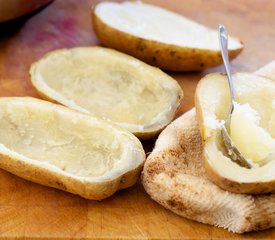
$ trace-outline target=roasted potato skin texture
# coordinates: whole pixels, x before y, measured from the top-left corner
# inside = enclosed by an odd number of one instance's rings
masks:
[[[92,12],[92,24],[95,32],[103,45],[117,50],[133,56],[151,65],[156,66],[162,69],[172,71],[197,71],[220,65],[222,62],[220,51],[213,51],[205,49],[200,49],[178,46],[141,38],[135,36],[110,27],[98,18],[94,9]],[[229,51],[229,59],[232,60],[240,54],[243,48]]]
[[[109,197],[117,191],[121,189],[127,188],[134,185],[137,181],[140,175],[140,173],[143,167],[143,163],[126,173],[116,178],[109,181],[101,182],[93,182],[83,181],[77,178],[70,177],[30,163],[31,162],[24,162],[17,159],[11,158],[10,156],[0,153],[0,156],[3,161],[0,162],[0,167],[5,170],[26,180],[41,184],[42,185],[51,187],[75,194],[87,199],[94,200],[101,200]]]
[[[73,174],[68,174],[64,171],[56,171],[50,163],[51,167],[47,167],[38,160],[31,159],[13,150],[17,155],[12,155],[7,151],[0,150],[0,168],[26,180],[46,186],[61,190],[92,200],[101,200],[109,197],[119,190],[133,186],[139,179],[145,160],[145,153],[140,162],[134,167],[120,174],[117,174],[113,177],[100,181],[92,180],[88,177],[83,178]],[[77,110],[69,110],[71,114],[79,114]],[[23,99],[36,99],[31,97],[20,97]],[[49,105],[50,103],[37,99],[34,101],[44,102]],[[44,151],[42,146],[41,148],[41,153]],[[66,109],[65,107],[61,107]]]
[[[254,195],[261,194],[270,193],[274,193],[275,185],[275,180],[268,182],[256,182],[250,183],[242,182],[238,182],[231,179],[226,178],[222,176],[210,166],[209,162],[207,159],[207,155],[204,150],[203,154],[205,170],[210,180],[224,190],[240,194],[250,194]],[[205,145],[205,141],[203,144]]]

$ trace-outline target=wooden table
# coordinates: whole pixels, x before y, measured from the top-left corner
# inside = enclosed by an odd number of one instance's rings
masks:
[[[187,220],[165,209],[150,199],[144,190],[140,183],[129,189],[118,192],[110,198],[99,202],[86,200],[68,193],[35,184],[21,179],[0,169],[0,237],[6,239],[18,238],[31,239],[73,239],[181,239],[275,239],[275,229],[241,235],[232,234],[225,230]],[[29,65],[48,51],[59,48],[90,45],[97,45],[98,41],[91,27],[90,7],[99,1],[87,0],[57,0],[33,16],[4,27],[0,25],[0,96],[38,96],[30,83],[28,73]],[[267,0],[240,0],[236,1],[218,0],[170,0],[152,0],[146,1],[180,13],[210,27],[216,28],[219,23],[224,23],[232,34],[240,37],[246,45],[243,52],[236,60],[232,62],[233,70],[253,71],[275,58],[275,20],[274,16],[275,8],[275,1]],[[185,97],[180,114],[193,107],[193,99],[194,91],[199,79],[208,72],[221,70],[221,67],[203,72],[189,73],[168,73],[177,79],[184,91]],[[143,143],[147,150],[151,148],[154,141]]]

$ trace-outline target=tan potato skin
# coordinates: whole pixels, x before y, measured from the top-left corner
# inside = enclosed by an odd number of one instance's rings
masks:
[[[197,86],[195,94],[195,99],[196,117],[199,124],[200,129],[202,138],[202,142],[204,147],[203,155],[206,172],[210,180],[223,189],[232,192],[237,193],[256,194],[260,194],[265,193],[274,192],[275,186],[275,180],[268,182],[254,182],[252,183],[238,182],[231,179],[228,179],[223,176],[222,176],[211,167],[206,156],[205,149],[206,142],[204,138],[203,122],[202,106],[201,108],[199,90],[202,84],[202,79]],[[219,73],[214,74],[219,74],[223,77],[223,74]]]
[[[109,26],[103,22],[96,16],[94,8],[92,14],[92,24],[95,32],[103,45],[115,49],[133,56],[151,65],[157,66],[162,69],[174,71],[193,71],[202,70],[222,64],[222,59],[219,51],[192,48],[173,45],[150,40],[137,37],[128,33],[120,31]],[[242,51],[243,47],[235,50],[229,50],[229,56],[230,60],[234,59]]]
[[[72,193],[80,196],[87,199],[94,200],[101,200],[111,196],[117,191],[123,189],[133,186],[137,181],[140,176],[145,160],[145,155],[142,162],[137,166],[133,169],[129,170],[123,174],[107,181],[95,182],[84,181],[77,177],[70,176],[54,171],[47,169],[47,168],[35,165],[29,162],[26,162],[19,159],[12,158],[8,155],[0,153],[0,168],[22,178],[42,185],[51,187]],[[44,95],[46,99],[49,97]],[[71,111],[78,112],[72,109]]]
[[[139,177],[143,164],[140,165],[134,169],[114,179],[109,181],[96,183],[94,182],[83,181],[77,178],[67,176],[50,170],[45,168],[21,161],[17,159],[14,159],[9,156],[0,153],[1,162],[0,160],[0,168],[12,173],[24,179],[47,186],[66,191],[75,194],[79,195],[84,198],[94,200],[101,200],[106,198],[112,195],[118,190],[126,188],[134,185]]]
[[[207,161],[205,150],[203,155],[204,159],[204,165],[206,172],[209,177],[209,179],[221,188],[228,191],[236,193],[253,194],[257,194],[270,193],[275,192],[275,180],[268,182],[257,182],[249,183],[241,182],[237,182],[231,179],[226,178],[215,171],[209,164],[208,159]],[[205,145],[205,140],[204,143]]]

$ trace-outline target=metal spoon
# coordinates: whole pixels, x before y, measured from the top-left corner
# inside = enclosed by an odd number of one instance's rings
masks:
[[[219,37],[221,52],[222,57],[227,77],[230,90],[230,108],[224,124],[222,124],[221,131],[222,139],[225,147],[232,161],[236,162],[238,164],[243,167],[251,169],[249,168],[253,167],[251,165],[244,157],[238,149],[235,144],[231,138],[229,133],[230,129],[231,117],[232,113],[234,110],[234,104],[235,100],[234,87],[232,77],[230,71],[228,55],[228,34],[223,24],[219,25]]]

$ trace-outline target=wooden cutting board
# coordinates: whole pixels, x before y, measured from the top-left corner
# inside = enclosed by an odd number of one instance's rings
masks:
[[[165,209],[150,199],[140,183],[129,189],[118,192],[110,198],[99,202],[86,200],[74,195],[23,180],[7,172],[0,170],[0,238],[5,239],[21,238],[28,239],[161,239],[275,239],[275,229],[241,235],[232,234],[225,230],[187,220]],[[44,9],[29,18],[0,26],[0,96],[38,96],[30,83],[28,72],[30,64],[35,61],[48,51],[52,49],[99,44],[91,26],[90,8],[99,1],[87,0],[56,0]],[[274,16],[275,8],[275,1],[263,0],[240,0],[236,1],[218,0],[174,0],[170,1],[160,0],[146,1],[180,13],[210,27],[216,28],[219,23],[224,23],[232,34],[240,37],[246,45],[242,55],[232,62],[233,70],[253,71],[275,58],[275,20]],[[203,72],[189,73],[168,73],[177,80],[184,90],[185,96],[180,114],[193,107],[193,99],[194,91],[199,79],[208,72],[220,71],[221,67]],[[154,143],[153,141],[144,142],[145,148],[150,151]]]

